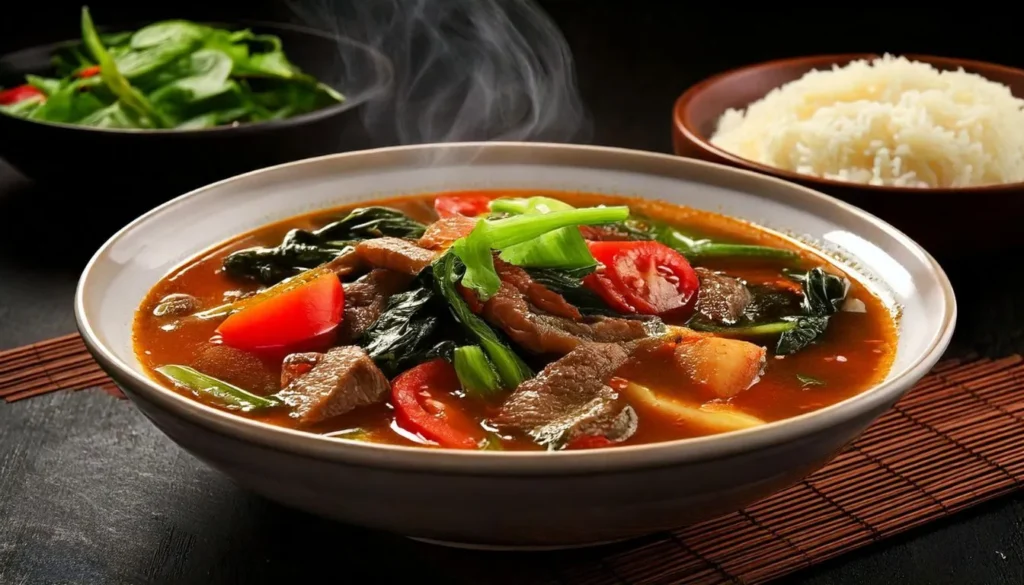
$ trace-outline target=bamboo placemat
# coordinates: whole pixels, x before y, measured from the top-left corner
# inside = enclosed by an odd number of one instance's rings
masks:
[[[549,557],[546,569],[557,582],[573,585],[746,584],[764,583],[1018,489],[1024,474],[1024,358],[1014,355],[1000,360],[944,361],[828,466],[792,487],[742,510],[698,525],[621,544]],[[118,390],[91,359],[78,335],[70,335],[0,353],[0,396],[10,402],[58,390],[100,387],[120,397]]]

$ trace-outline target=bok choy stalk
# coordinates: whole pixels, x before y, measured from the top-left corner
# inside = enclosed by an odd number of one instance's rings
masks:
[[[253,394],[236,386],[202,373],[190,367],[178,365],[167,365],[155,369],[161,374],[169,379],[175,384],[197,393],[211,397],[230,407],[236,408],[245,412],[279,405],[280,401],[276,398],[271,396],[264,397]]]
[[[511,349],[500,340],[497,335],[488,325],[472,312],[459,292],[456,288],[463,268],[459,258],[450,250],[432,263],[432,269],[435,285],[447,302],[453,316],[479,344],[492,362],[504,388],[516,388],[520,383],[533,375],[528,365]]]
[[[501,383],[492,365],[481,347],[476,345],[457,347],[454,352],[454,367],[463,389],[469,394],[483,397],[491,394],[501,389]]]
[[[627,206],[553,210],[546,213],[521,214],[499,219],[480,220],[469,235],[456,241],[452,249],[467,267],[461,284],[474,291],[482,301],[486,301],[498,291],[500,280],[495,270],[491,250],[503,251],[511,247],[523,244],[530,245],[516,248],[514,252],[520,260],[543,258],[549,260],[558,254],[563,262],[572,257],[579,257],[581,250],[567,252],[553,247],[565,245],[567,240],[561,236],[547,241],[540,237],[562,228],[570,228],[582,225],[594,225],[624,221],[630,213]],[[591,265],[593,259],[581,237],[575,245],[582,246]]]
[[[500,258],[505,261],[519,266],[535,268],[570,269],[595,268],[597,264],[579,230],[575,227],[565,227],[544,234],[533,240],[507,247],[501,251]],[[527,198],[511,198],[497,199],[491,203],[492,211],[520,215],[532,215],[545,214],[555,211],[565,211],[575,209],[573,206],[552,198],[538,196]]]

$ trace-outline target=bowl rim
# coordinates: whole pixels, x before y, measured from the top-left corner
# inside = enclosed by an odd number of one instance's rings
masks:
[[[730,457],[772,447],[823,430],[895,401],[932,368],[948,345],[956,323],[957,307],[953,289],[943,269],[927,252],[900,231],[868,213],[822,193],[780,179],[732,167],[665,154],[611,147],[545,143],[503,142],[470,142],[389,147],[321,156],[265,168],[222,180],[179,196],[147,212],[114,234],[98,249],[83,271],[75,292],[75,318],[86,347],[107,373],[126,389],[133,401],[141,399],[175,417],[223,436],[294,455],[355,466],[396,469],[409,472],[487,476],[500,475],[537,476],[598,474]],[[723,434],[606,449],[571,451],[474,451],[377,444],[321,436],[252,420],[200,403],[164,387],[120,359],[98,339],[95,329],[103,326],[93,322],[85,304],[86,292],[98,278],[93,271],[124,235],[169,208],[229,183],[303,167],[329,166],[343,160],[352,166],[383,156],[434,154],[441,148],[480,153],[487,149],[514,160],[538,162],[538,153],[554,163],[567,155],[614,157],[623,167],[671,169],[683,166],[697,167],[724,183],[734,180],[774,187],[771,197],[783,201],[807,201],[830,206],[833,211],[864,221],[893,238],[901,248],[917,257],[940,287],[943,307],[938,330],[922,353],[892,377],[852,397],[822,409],[753,428]]]
[[[740,66],[706,78],[685,90],[675,101],[673,109],[673,129],[694,146],[708,154],[745,169],[750,169],[794,182],[800,182],[820,188],[856,189],[874,195],[891,194],[916,195],[920,196],[965,194],[1018,193],[1024,186],[1024,181],[1010,183],[975,186],[926,188],[861,184],[800,174],[790,170],[777,168],[738,156],[715,145],[696,128],[689,106],[696,98],[711,87],[738,75],[760,70],[771,70],[783,67],[809,65],[815,69],[856,60],[879,58],[881,53],[840,53],[781,58]],[[901,53],[893,55],[947,68],[962,68],[980,71],[997,71],[1024,78],[1024,70],[1000,64],[985,61],[912,53]]]
[[[254,28],[266,31],[289,31],[349,45],[368,55],[377,64],[382,78],[377,84],[356,94],[356,99],[349,99],[347,92],[340,92],[345,98],[342,102],[289,118],[190,129],[163,128],[155,129],[123,128],[99,128],[68,123],[26,119],[0,112],[0,115],[16,123],[35,124],[76,132],[131,136],[152,136],[156,137],[221,135],[229,133],[245,135],[252,132],[269,131],[312,123],[355,109],[389,90],[394,81],[394,66],[390,59],[372,46],[343,35],[298,24],[255,20],[240,20],[231,22],[215,21],[196,21],[209,26]],[[81,39],[66,39],[22,48],[0,55],[0,62],[33,51],[53,51],[59,48],[79,43]],[[103,30],[136,27],[134,31],[146,25],[126,25],[115,27],[102,27]]]

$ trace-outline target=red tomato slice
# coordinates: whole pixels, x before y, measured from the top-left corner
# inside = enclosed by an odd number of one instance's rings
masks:
[[[476,217],[489,212],[489,204],[493,197],[475,192],[464,192],[437,197],[434,202],[435,210],[442,219],[456,216]]]
[[[46,96],[40,90],[33,86],[27,84],[6,90],[0,91],[0,105],[12,105],[29,99]]]
[[[485,436],[482,428],[460,409],[456,397],[451,393],[460,389],[460,383],[454,367],[441,357],[418,365],[397,376],[392,382],[392,402],[395,408],[397,423],[403,428],[447,448],[462,449],[478,449]]]
[[[251,304],[245,305],[241,310],[225,319],[217,329],[226,345],[248,351],[312,350],[312,346],[329,345],[334,332],[342,320],[344,305],[344,292],[341,282],[335,274],[328,272],[318,277]]]
[[[588,243],[591,253],[605,267],[602,273],[595,273],[597,277],[589,280],[588,285],[614,308],[621,310],[624,303],[633,312],[681,319],[689,316],[696,301],[699,285],[698,277],[686,259],[676,251],[661,243],[652,241],[603,241]]]
[[[92,77],[99,74],[101,70],[99,65],[92,65],[94,66],[87,67],[79,71],[76,75],[80,78],[87,78]]]

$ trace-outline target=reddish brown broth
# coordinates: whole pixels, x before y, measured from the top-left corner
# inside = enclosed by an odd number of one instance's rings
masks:
[[[278,391],[281,363],[210,342],[220,321],[188,319],[179,321],[153,316],[153,310],[164,296],[182,292],[198,298],[204,309],[223,304],[230,295],[258,290],[259,286],[227,277],[220,268],[223,257],[232,251],[256,245],[276,245],[290,228],[318,228],[359,205],[352,205],[285,220],[237,237],[194,258],[160,281],[141,302],[134,324],[135,353],[156,381],[189,397],[217,407],[216,403],[170,384],[153,369],[168,364],[189,365],[202,372],[262,395]],[[885,377],[891,365],[896,347],[896,328],[892,313],[860,282],[852,277],[848,297],[864,302],[866,312],[840,312],[832,317],[825,335],[813,346],[779,360],[769,353],[768,363],[760,382],[729,400],[738,410],[771,422],[829,406],[861,392]],[[802,269],[825,265],[830,272],[843,273],[832,262],[777,235],[729,217],[653,201],[592,194],[557,192],[541,193],[535,190],[524,192],[502,191],[503,196],[549,195],[577,206],[604,204],[629,205],[633,211],[706,236],[741,243],[754,243],[791,249],[800,252]],[[336,433],[359,428],[362,437],[376,442],[414,445],[423,442],[394,425],[390,403],[363,408],[304,429],[315,433]],[[623,444],[651,443],[701,435],[701,431],[669,419],[642,404],[633,404],[641,418],[637,432]],[[663,358],[627,364],[617,375],[678,397],[695,391],[681,386],[674,371]],[[780,278],[780,265],[768,262],[738,262],[717,261],[700,264],[757,283]],[[436,219],[430,203],[437,194],[403,197],[373,202],[402,210],[425,224]],[[285,427],[299,428],[295,420],[281,409],[239,415]],[[486,419],[496,405],[462,399],[466,412],[480,420]],[[527,440],[507,437],[502,440],[503,449],[539,449]],[[806,387],[797,375],[821,380],[825,385]]]

